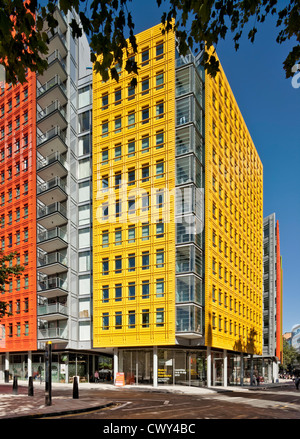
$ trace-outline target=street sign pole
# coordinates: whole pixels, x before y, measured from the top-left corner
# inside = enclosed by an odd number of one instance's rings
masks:
[[[45,358],[45,404],[48,406],[52,405],[52,377],[51,373],[52,365],[52,342],[50,341],[46,343]]]

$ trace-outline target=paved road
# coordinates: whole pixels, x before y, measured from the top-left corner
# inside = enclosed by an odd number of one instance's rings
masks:
[[[210,419],[214,420],[219,419],[300,419],[300,391],[296,390],[292,382],[289,387],[255,390],[232,392],[233,391],[216,392],[209,394],[194,395],[153,392],[145,392],[133,389],[116,391],[91,389],[81,391],[81,395],[85,397],[106,399],[114,402],[114,406],[108,408],[85,413],[69,415],[67,417],[59,416],[59,418],[78,419],[113,420],[153,420],[164,419],[173,420]],[[56,390],[57,395],[59,391],[63,397],[64,390]]]

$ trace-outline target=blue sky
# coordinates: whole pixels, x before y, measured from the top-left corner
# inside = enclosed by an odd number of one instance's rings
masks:
[[[264,166],[264,217],[275,212],[280,225],[281,251],[283,262],[283,332],[289,332],[294,324],[300,323],[300,283],[298,278],[300,269],[300,179],[299,167],[300,163],[300,145],[299,126],[300,104],[300,88],[296,89],[292,87],[291,79],[286,79],[282,64],[294,42],[288,42],[282,45],[276,43],[277,32],[274,19],[270,17],[263,25],[258,26],[258,31],[254,44],[250,43],[246,37],[242,39],[239,50],[235,52],[230,33],[225,41],[220,42],[217,47],[217,52],[239,106]],[[155,0],[149,1],[134,0],[127,4],[132,13],[135,24],[135,33],[140,32],[160,22],[164,4],[158,9]]]

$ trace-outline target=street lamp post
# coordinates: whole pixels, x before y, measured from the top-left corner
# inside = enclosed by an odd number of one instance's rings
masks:
[[[45,360],[45,404],[48,406],[52,405],[52,377],[51,373],[52,365],[52,342],[50,341],[46,343]]]

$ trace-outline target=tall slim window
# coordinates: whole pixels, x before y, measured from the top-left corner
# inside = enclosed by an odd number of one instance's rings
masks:
[[[110,286],[106,285],[102,287],[102,302],[108,302],[109,300],[109,287]]]
[[[122,299],[122,284],[116,284],[115,287],[115,301],[121,301]]]
[[[135,282],[129,282],[128,289],[128,299],[130,300],[134,300],[136,296],[136,287]]]

